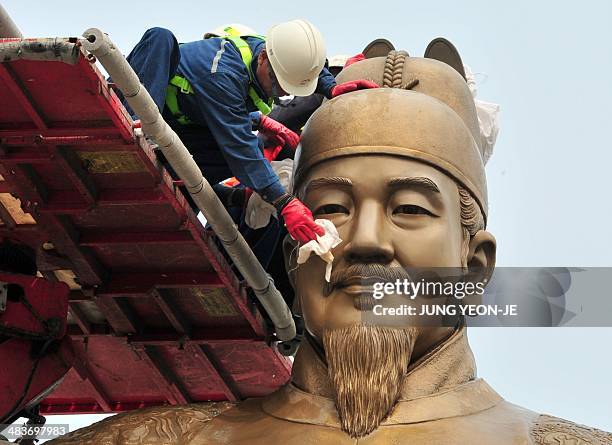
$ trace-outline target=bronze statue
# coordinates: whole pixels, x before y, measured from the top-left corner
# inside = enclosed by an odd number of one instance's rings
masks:
[[[384,88],[347,94],[326,103],[313,115],[304,131],[296,162],[294,192],[311,208],[315,217],[331,219],[344,242],[332,251],[335,257],[330,284],[324,281],[325,263],[316,257],[297,267],[292,240],[285,240],[286,266],[296,293],[295,310],[304,317],[307,333],[295,359],[291,383],[272,395],[235,404],[223,403],[151,408],[117,415],[51,442],[55,444],[231,444],[235,445],[306,444],[612,444],[611,434],[521,408],[502,399],[484,380],[477,378],[475,362],[462,323],[454,327],[417,327],[407,319],[388,326],[363,324],[363,312],[369,310],[362,300],[362,276],[383,276],[394,268],[439,266],[481,270],[488,277],[495,267],[496,240],[486,229],[487,207],[486,181],[480,149],[480,135],[474,104],[465,81],[452,67],[437,60],[407,57],[403,52],[391,51],[388,56],[361,61],[343,70],[340,81],[367,77]]]

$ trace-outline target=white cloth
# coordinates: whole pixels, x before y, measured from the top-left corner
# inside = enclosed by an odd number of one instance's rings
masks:
[[[322,236],[317,236],[317,240],[312,240],[300,247],[298,253],[297,263],[302,264],[306,262],[312,253],[314,253],[327,263],[326,267],[325,276],[326,281],[329,283],[332,269],[333,257],[331,250],[342,242],[335,226],[330,220],[324,219],[316,219],[315,223],[320,226],[325,230],[325,234]]]
[[[207,221],[207,220],[203,214],[202,212],[198,212],[197,217],[197,219],[201,222],[202,226],[206,227]]]
[[[254,229],[258,229],[268,225],[271,216],[278,218],[276,210],[273,206],[262,199],[259,194],[254,192],[247,203],[245,215],[245,221],[248,226]],[[279,178],[281,185],[288,191],[293,171],[293,159],[285,159],[281,161],[272,161],[271,166]]]
[[[483,160],[486,165],[493,152],[494,147],[499,131],[500,126],[499,121],[500,105],[498,104],[487,102],[476,99],[477,91],[475,76],[467,65],[464,65],[467,83],[474,99],[480,130],[483,153]]]

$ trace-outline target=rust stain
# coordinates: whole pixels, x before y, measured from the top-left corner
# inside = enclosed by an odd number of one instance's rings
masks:
[[[134,153],[130,152],[79,152],[78,155],[87,171],[93,174],[108,174],[131,173],[137,173],[146,172],[145,166]]]
[[[210,316],[217,317],[227,317],[239,315],[235,308],[222,289],[205,290],[198,288],[191,288],[191,292],[199,298],[205,310]]]

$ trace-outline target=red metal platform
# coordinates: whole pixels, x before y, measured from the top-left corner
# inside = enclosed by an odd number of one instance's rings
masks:
[[[129,116],[99,71],[82,54],[75,66],[57,62],[16,61],[0,64],[0,237],[20,241],[38,249],[39,272],[47,279],[65,281],[70,287],[68,329],[78,361],[61,384],[41,405],[41,414],[117,412],[152,405],[239,399],[267,394],[289,380],[290,362],[267,344],[263,319],[217,246],[212,232],[204,230],[179,189],[157,160],[154,151],[142,136],[135,136]]]

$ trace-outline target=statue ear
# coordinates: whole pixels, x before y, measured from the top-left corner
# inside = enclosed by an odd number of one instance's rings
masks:
[[[447,64],[452,67],[458,72],[459,72],[465,80],[466,76],[462,60],[455,46],[448,40],[440,37],[431,41],[425,50],[424,57],[438,60]]]
[[[377,57],[386,57],[390,51],[395,49],[394,45],[386,39],[382,38],[378,38],[369,43],[362,51],[362,53],[366,59]]]
[[[492,275],[495,267],[496,257],[496,241],[493,235],[489,232],[484,230],[480,230],[470,239],[468,253],[466,261],[470,276],[481,282],[488,282]]]
[[[495,239],[491,233],[484,230],[480,230],[470,239],[467,257],[466,256],[464,266],[467,270],[467,274],[463,275],[463,282],[472,282],[476,286],[480,283],[484,283],[485,288],[490,280],[494,270],[496,257],[496,243]],[[462,299],[461,304],[466,305],[476,305],[482,303],[482,295],[477,293],[469,295]]]

